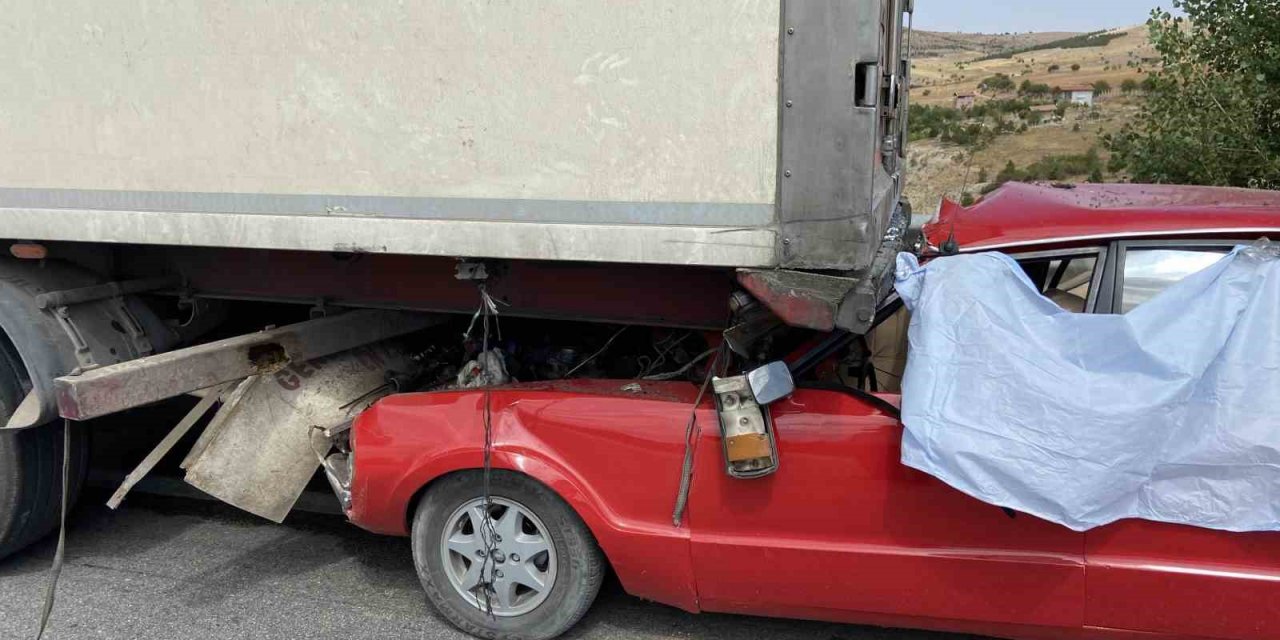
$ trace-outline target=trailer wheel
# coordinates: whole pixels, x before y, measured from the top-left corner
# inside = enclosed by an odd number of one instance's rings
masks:
[[[55,423],[22,430],[0,430],[0,560],[47,535],[58,523],[60,514],[63,452],[63,429],[62,424]],[[0,424],[5,423],[23,397],[22,366],[7,338],[0,334]],[[88,435],[86,430],[73,423],[71,427],[71,501],[76,500],[87,469]]]
[[[525,476],[505,471],[493,471],[487,516],[482,493],[482,475],[478,472],[459,473],[440,480],[420,501],[412,526],[412,545],[416,568],[430,602],[443,617],[464,632],[493,640],[547,640],[563,634],[581,619],[597,596],[605,570],[605,560],[592,535],[574,511],[552,491]],[[485,545],[480,529],[486,517],[493,528],[487,532],[493,544]]]

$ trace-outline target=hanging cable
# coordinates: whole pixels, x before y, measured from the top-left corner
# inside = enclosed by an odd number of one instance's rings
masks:
[[[684,458],[682,466],[680,483],[673,515],[673,525],[677,527],[681,525],[689,494],[693,473],[694,462],[693,458],[696,439],[697,412],[725,351],[727,343],[722,342],[719,348],[714,351],[715,355],[707,367],[706,373],[698,394],[694,402],[686,428],[684,444]]]
[[[71,421],[64,418],[63,427],[63,449],[61,501],[59,536],[47,586],[38,627],[35,636],[35,640],[40,640],[43,636],[50,618],[55,598],[57,585],[63,565],[65,556],[66,528],[66,518],[69,499],[71,443]]]
[[[591,362],[596,358],[605,352],[620,335],[630,327],[628,325],[621,328],[611,336],[601,348],[575,366],[562,377],[567,378]]]
[[[480,579],[476,596],[477,603],[485,614],[494,617],[492,599],[496,592],[493,586],[493,579],[496,572],[495,557],[500,539],[492,518],[493,506],[491,492],[492,458],[493,440],[491,406],[491,388],[493,379],[487,371],[482,373],[484,382],[482,417],[484,436],[482,467],[482,514],[475,526],[485,550],[479,573]],[[478,284],[482,303],[476,314],[482,317],[481,354],[487,354],[489,350],[490,317],[496,317],[498,310],[497,305],[487,292],[484,284]],[[472,325],[465,335],[469,337],[476,320],[473,316]]]

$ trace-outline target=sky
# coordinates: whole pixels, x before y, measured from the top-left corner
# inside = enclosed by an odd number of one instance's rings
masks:
[[[955,31],[993,33],[1039,31],[1089,31],[1140,24],[1146,21],[1152,8],[1159,6],[1170,8],[1171,0],[916,0],[914,23],[916,28],[933,31]]]

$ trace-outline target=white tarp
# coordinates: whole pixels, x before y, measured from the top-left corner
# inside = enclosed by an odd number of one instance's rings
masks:
[[[1072,315],[1042,296],[1011,257],[993,253],[938,258],[921,268],[910,254],[899,255],[896,288],[912,312],[909,359],[903,382],[903,463],[926,472],[979,499],[1083,530],[1130,517],[1235,531],[1280,530],[1280,250],[1261,246],[1240,248],[1124,315]]]

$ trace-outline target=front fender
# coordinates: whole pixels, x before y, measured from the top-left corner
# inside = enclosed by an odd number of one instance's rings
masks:
[[[581,394],[562,394],[512,389],[492,392],[493,467],[522,473],[555,491],[579,516],[597,540],[628,593],[695,612],[698,608],[687,528],[672,526],[671,519],[683,454],[683,429],[689,407],[671,403],[618,401]],[[483,392],[392,395],[359,417],[353,427],[354,470],[350,518],[356,524],[377,533],[407,535],[412,510],[423,489],[439,478],[452,473],[479,469],[483,464]],[[609,425],[602,415],[628,416],[627,429]],[[647,445],[636,439],[636,431],[648,431],[652,441]]]

